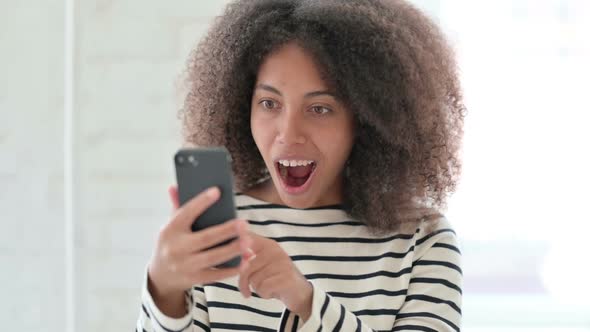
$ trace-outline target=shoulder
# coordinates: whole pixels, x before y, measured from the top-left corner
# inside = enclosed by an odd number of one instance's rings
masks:
[[[430,257],[434,252],[436,257],[441,255],[446,256],[460,256],[461,252],[459,246],[457,235],[452,225],[444,215],[434,220],[420,223],[416,229],[414,247],[415,254],[414,255],[415,259],[419,259],[428,254]]]

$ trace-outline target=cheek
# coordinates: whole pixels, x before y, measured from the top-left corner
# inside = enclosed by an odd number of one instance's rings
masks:
[[[256,144],[261,153],[264,155],[266,149],[269,145],[269,140],[270,132],[266,122],[254,115],[251,118],[250,124],[252,137],[253,137]]]
[[[325,155],[329,158],[329,163],[337,167],[344,163],[348,157],[353,143],[354,138],[350,128],[346,128],[340,127],[340,129],[331,131],[324,131],[322,135],[318,138]]]
[[[338,144],[340,150],[342,154],[345,154],[344,158],[348,158],[348,153],[352,148],[353,143],[354,145],[354,126],[351,120],[345,120],[341,125],[339,129],[335,134],[338,138],[337,141],[341,144]]]

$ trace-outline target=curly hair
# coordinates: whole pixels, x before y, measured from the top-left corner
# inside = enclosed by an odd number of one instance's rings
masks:
[[[202,146],[224,145],[232,155],[236,191],[246,191],[268,178],[268,171],[253,139],[250,127],[250,104],[259,67],[266,56],[289,42],[296,42],[311,54],[325,80],[355,116],[355,141],[347,163],[344,182],[343,204],[350,215],[366,224],[373,232],[397,231],[403,223],[436,220],[447,207],[446,201],[449,194],[455,191],[461,170],[460,154],[465,110],[453,52],[438,27],[418,9],[402,0],[351,0],[238,0],[228,5],[222,16],[216,18],[207,34],[190,54],[184,74],[188,91],[180,114],[183,124],[183,136],[187,143]]]

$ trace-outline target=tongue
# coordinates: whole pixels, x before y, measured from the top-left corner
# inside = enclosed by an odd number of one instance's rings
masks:
[[[301,166],[289,167],[287,168],[289,176],[299,178],[304,178],[310,175],[312,170],[312,165],[309,165],[305,166]]]

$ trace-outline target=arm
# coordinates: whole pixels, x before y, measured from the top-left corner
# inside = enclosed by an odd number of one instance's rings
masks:
[[[187,290],[184,295],[185,304],[184,315],[179,318],[174,318],[164,314],[156,304],[149,289],[149,279],[146,272],[142,290],[142,305],[136,327],[137,331],[172,332],[192,332],[209,331],[209,319],[204,290],[202,287],[194,287],[190,290]]]
[[[311,313],[309,317],[305,322],[298,316],[286,309],[281,318],[279,332],[288,331],[313,332],[325,330],[330,331],[355,332],[359,331],[366,332],[373,332],[374,330],[367,326],[355,315],[351,312],[347,310],[336,300],[314,284],[310,282],[313,286],[313,292]]]
[[[444,232],[428,238],[425,242],[416,244],[416,254],[412,266],[412,273],[404,303],[400,309],[395,311],[395,321],[392,331],[424,331],[429,332],[452,331],[459,331],[461,320],[461,288],[462,276],[460,266],[460,253],[457,248],[455,235],[450,232]],[[316,331],[325,329],[339,331],[374,331],[351,312],[347,310],[336,300],[314,284],[311,314],[308,320],[303,323],[301,318],[286,310],[282,316],[279,331],[290,331],[293,326],[299,331]]]
[[[423,244],[427,248],[423,254],[413,262],[413,270],[405,302],[400,309],[396,319],[393,331],[460,331],[461,322],[462,286],[461,256],[454,233],[444,233],[444,236],[437,239],[431,245]]]

